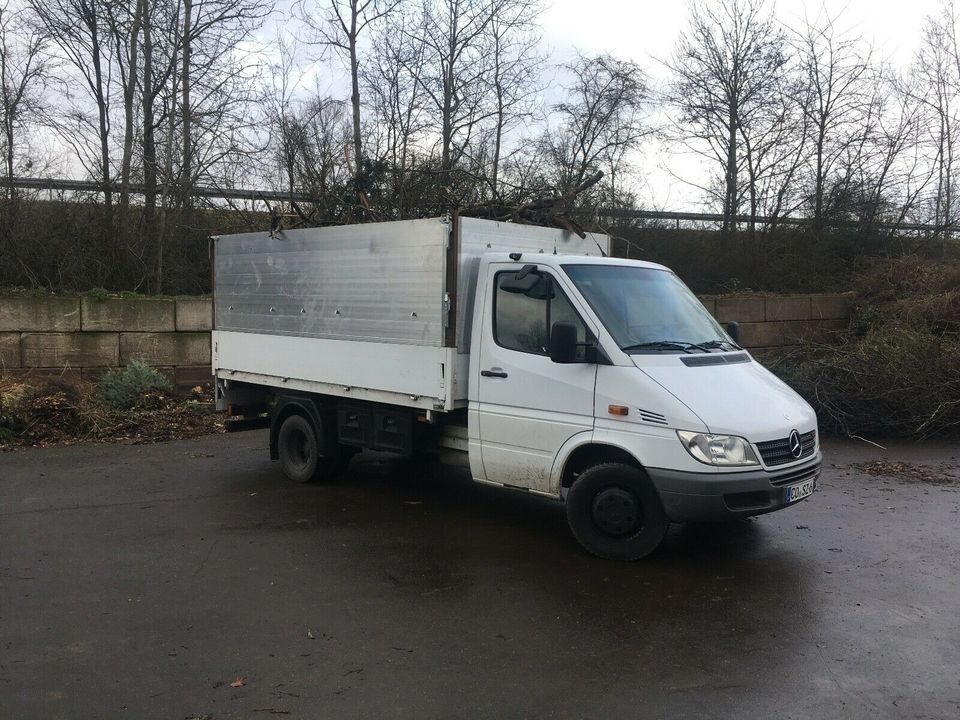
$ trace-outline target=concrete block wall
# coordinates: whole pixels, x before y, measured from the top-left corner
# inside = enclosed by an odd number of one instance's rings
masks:
[[[138,359],[162,370],[179,386],[209,382],[211,375],[210,331],[213,323],[212,299],[199,297],[157,298],[38,297],[0,297],[0,371],[27,375],[95,379],[105,371]],[[748,348],[761,350],[795,345],[811,339],[823,339],[846,326],[852,303],[852,295],[769,295],[701,296],[702,303],[722,323],[737,321],[740,325],[741,341]]]
[[[131,360],[138,359],[159,369],[181,386],[209,382],[211,375],[210,332],[213,320],[211,299],[195,297],[174,298],[70,297],[42,297],[15,296],[0,298],[0,371],[32,376],[95,379],[107,370],[128,364]]]
[[[853,303],[853,293],[829,294],[766,295],[760,294],[717,296],[704,296],[700,298],[709,311],[723,324],[733,321],[739,323],[741,344],[752,350],[762,350],[793,346],[809,341],[828,341],[831,335],[847,327]]]

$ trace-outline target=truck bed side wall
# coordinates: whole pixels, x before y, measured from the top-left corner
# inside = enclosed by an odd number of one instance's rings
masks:
[[[449,410],[466,405],[469,397],[469,350],[478,268],[484,252],[521,252],[532,257],[541,252],[597,254],[608,247],[607,236],[589,235],[583,239],[567,231],[466,218],[455,220],[458,232],[453,234],[450,220],[430,219],[282,231],[276,234],[250,233],[217,237],[214,256],[215,292],[214,373],[221,379],[426,409]]]

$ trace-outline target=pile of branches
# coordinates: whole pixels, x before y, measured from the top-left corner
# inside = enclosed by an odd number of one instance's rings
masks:
[[[464,207],[459,210],[460,215],[501,221],[560,228],[576,234],[581,238],[585,237],[586,230],[568,214],[573,208],[578,197],[600,182],[604,175],[602,171],[597,172],[564,194],[541,198],[522,204],[489,203]]]
[[[431,204],[418,208],[414,216],[433,216],[452,210],[463,216],[564,229],[584,238],[587,230],[573,217],[576,204],[585,194],[602,180],[605,173],[598,171],[564,193],[540,197],[531,200],[501,199],[466,205],[449,197],[435,205]],[[370,200],[367,189],[358,186],[346,195],[350,198],[337,204],[340,210],[335,218],[329,215],[329,209],[317,203],[307,209],[291,199],[288,211],[280,205],[272,205],[262,196],[258,196],[270,209],[271,232],[333,224],[346,224],[362,222],[382,222],[406,217],[386,213]]]
[[[834,342],[807,345],[777,358],[770,367],[800,392],[817,409],[822,427],[850,436],[905,437],[917,439],[960,435],[960,262],[934,262],[913,256],[880,262],[860,277],[857,286],[859,300],[848,331],[837,335]]]

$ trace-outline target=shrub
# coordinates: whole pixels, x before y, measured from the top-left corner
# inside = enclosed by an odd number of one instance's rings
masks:
[[[817,410],[822,426],[849,435],[866,434],[918,438],[960,433],[960,265],[907,257],[876,264],[857,279],[859,303],[848,330],[834,345],[808,345],[774,359],[771,368],[802,394]]]
[[[774,362],[771,369],[788,382],[817,409],[821,424],[828,429],[848,435],[870,434],[921,439],[937,435],[954,434],[960,429],[960,339],[939,336],[925,328],[908,328],[892,322],[874,326],[861,336],[848,338],[837,346],[809,346],[793,352]]]
[[[125,367],[105,373],[98,383],[98,399],[113,410],[127,410],[139,406],[144,398],[154,391],[165,391],[170,389],[170,382],[166,377],[154,368],[135,360]]]

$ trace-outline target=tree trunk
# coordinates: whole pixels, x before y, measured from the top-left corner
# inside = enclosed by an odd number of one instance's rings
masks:
[[[725,172],[725,196],[724,200],[722,233],[724,237],[728,237],[733,231],[737,200],[737,143],[736,139],[737,119],[735,110],[731,109],[728,118],[727,158]]]
[[[182,205],[185,209],[189,206],[192,183],[192,164],[190,86],[191,40],[191,29],[192,0],[184,0],[184,19],[183,23],[181,84],[182,150],[181,179]]]
[[[814,191],[815,195],[814,200],[814,233],[815,237],[819,237],[822,232],[823,224],[824,202],[825,187],[826,181],[823,160],[826,130],[825,125],[821,122],[819,126],[818,131],[816,150],[815,187]]]
[[[148,244],[151,240],[155,229],[157,186],[153,76],[153,50],[150,0],[141,0],[143,7],[143,71],[142,94],[143,132],[144,215],[144,231]]]
[[[97,27],[99,9],[93,5],[88,19],[91,37],[91,53],[94,67],[95,87],[95,97],[98,113],[98,123],[100,146],[100,157],[105,209],[104,223],[108,241],[113,239],[113,197],[110,165],[109,142],[109,127],[107,113],[107,98],[104,91],[100,39]]]
[[[453,89],[452,62],[450,71],[445,73],[443,93],[442,132],[441,181],[441,187],[448,188],[450,184],[450,174],[452,167],[452,139]]]
[[[352,93],[351,97],[354,146],[355,177],[360,174],[362,154],[360,96],[359,83],[359,66],[357,52],[357,22],[358,16],[357,3],[353,2],[351,8],[351,25],[349,39],[349,48],[351,71]]]
[[[4,119],[4,128],[6,144],[5,163],[8,186],[7,190],[8,200],[12,201],[15,199],[16,191],[14,182],[14,164],[15,160],[14,143],[14,130],[12,117],[8,113]]]
[[[137,0],[130,36],[130,50],[127,82],[124,91],[124,137],[123,152],[121,164],[121,182],[119,206],[120,235],[124,238],[129,208],[130,176],[131,172],[134,131],[134,102],[136,87],[138,55],[138,38],[142,17],[144,0]]]

